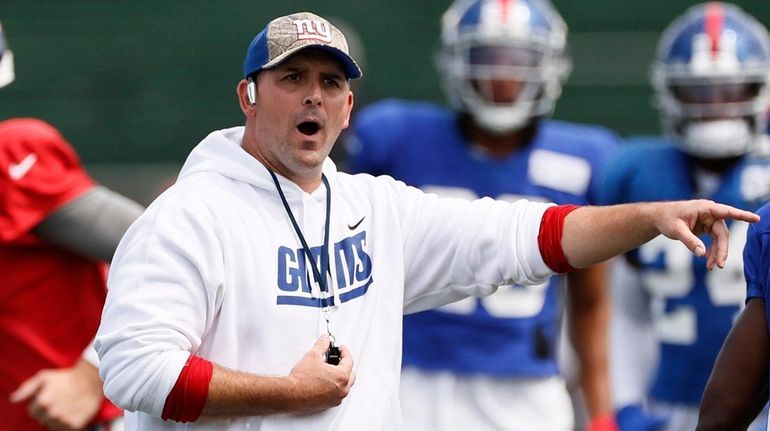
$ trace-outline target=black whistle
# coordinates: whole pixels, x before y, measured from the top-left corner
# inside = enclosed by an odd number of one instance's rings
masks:
[[[340,360],[340,352],[339,348],[335,346],[330,342],[329,347],[325,353],[326,363],[333,365],[338,365]]]

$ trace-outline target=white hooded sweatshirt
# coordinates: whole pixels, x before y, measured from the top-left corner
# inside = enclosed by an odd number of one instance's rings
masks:
[[[513,204],[486,199],[472,201],[439,198],[389,178],[340,173],[329,159],[322,166],[331,188],[329,293],[324,295],[313,278],[300,244],[267,168],[241,148],[243,126],[213,132],[190,153],[176,184],[163,193],[131,227],[117,248],[108,279],[109,291],[96,343],[107,396],[126,411],[127,430],[332,430],[337,431],[400,430],[399,381],[403,314],[432,308],[473,295],[488,295],[501,285],[539,283],[552,274],[539,253],[537,238],[541,218],[548,204],[520,201]],[[286,375],[326,330],[319,298],[332,297],[335,303],[328,311],[336,341],[350,348],[357,378],[342,405],[312,416],[269,415],[223,421],[201,419],[189,425],[160,419],[164,403],[191,353],[230,369],[270,376]],[[287,201],[311,249],[316,253],[323,243],[327,191],[323,184],[310,195],[279,175]]]

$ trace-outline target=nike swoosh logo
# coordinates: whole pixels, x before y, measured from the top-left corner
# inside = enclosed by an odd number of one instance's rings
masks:
[[[362,223],[365,218],[365,216],[364,215],[358,222],[353,225],[348,225],[348,227],[350,230],[354,230]]]
[[[29,153],[20,163],[12,163],[9,167],[8,171],[9,175],[12,180],[19,180],[23,178],[30,170],[35,164],[38,160],[36,153]]]

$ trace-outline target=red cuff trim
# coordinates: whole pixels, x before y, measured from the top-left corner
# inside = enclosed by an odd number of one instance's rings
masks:
[[[611,415],[605,415],[603,416],[599,416],[590,421],[588,425],[587,431],[619,431],[619,428],[613,416]]]
[[[580,206],[575,205],[562,205],[548,208],[543,215],[540,226],[538,238],[538,245],[544,261],[549,268],[558,273],[563,273],[577,270],[575,269],[568,262],[561,245],[561,240],[563,232],[564,220],[568,214]]]
[[[197,356],[191,355],[182,370],[172,390],[167,397],[162,414],[162,419],[180,422],[192,422],[198,419],[206,403],[210,382],[213,372],[213,364],[209,361]]]

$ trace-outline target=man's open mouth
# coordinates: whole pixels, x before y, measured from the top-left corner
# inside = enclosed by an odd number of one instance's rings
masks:
[[[307,122],[303,122],[298,125],[297,128],[302,134],[309,136],[313,135],[320,130],[320,126],[317,122],[308,121]]]

